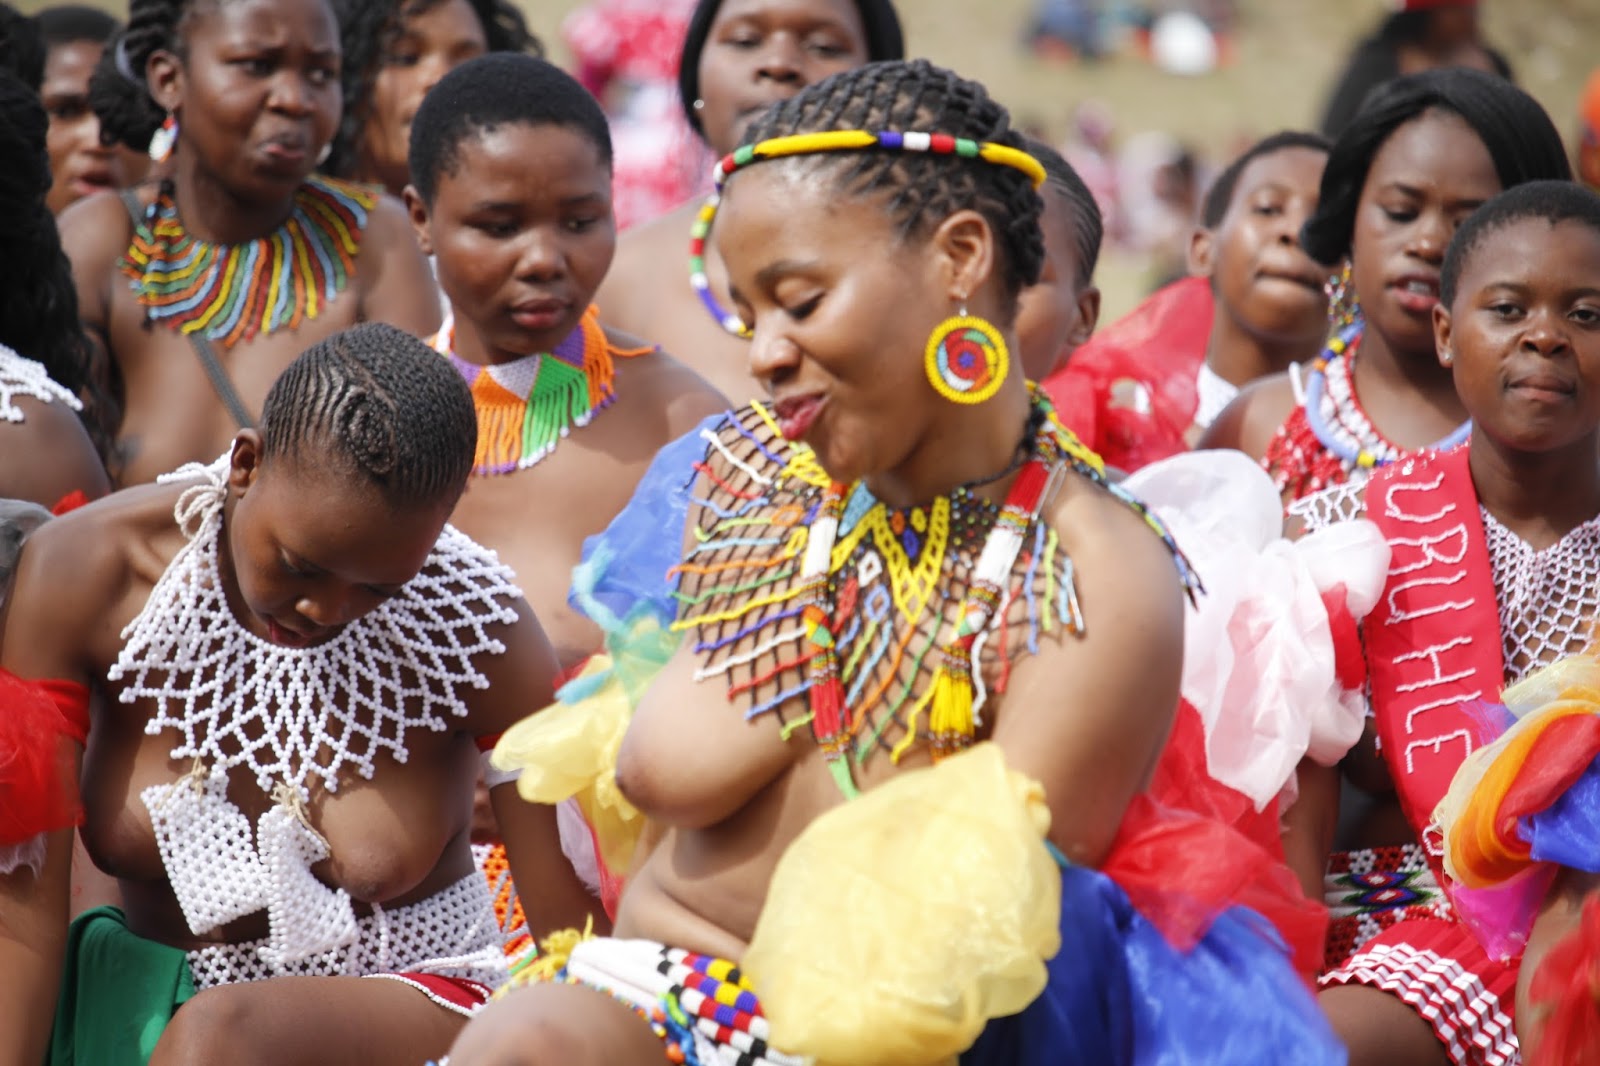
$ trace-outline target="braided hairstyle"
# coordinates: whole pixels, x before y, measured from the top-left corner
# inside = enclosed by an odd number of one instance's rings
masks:
[[[1349,253],[1359,200],[1374,157],[1397,129],[1433,109],[1458,115],[1477,133],[1493,160],[1503,190],[1531,180],[1569,180],[1571,168],[1559,133],[1538,101],[1505,80],[1470,69],[1454,68],[1428,71],[1400,78],[1377,90],[1334,144],[1322,177],[1318,208],[1302,229],[1301,244],[1314,260],[1326,265],[1335,264]]]
[[[131,0],[127,27],[108,44],[90,79],[89,103],[100,123],[101,139],[107,145],[120,144],[140,153],[147,150],[151,138],[166,118],[166,113],[149,93],[145,72],[152,53],[165,50],[184,58],[187,49],[182,35],[184,21],[197,6],[218,0]]]
[[[45,202],[52,183],[46,144],[48,118],[35,92],[9,71],[0,69],[0,161],[0,212],[9,222],[0,232],[0,342],[43,365],[53,380],[84,400],[83,421],[103,461],[107,457],[116,419],[113,406],[97,387],[91,373],[92,351],[80,322],[76,290],[54,219]]]
[[[1080,175],[1061,153],[1043,141],[1029,137],[1026,142],[1027,151],[1036,158],[1045,169],[1047,186],[1061,196],[1072,212],[1082,284],[1088,284],[1096,269],[1104,235],[1104,221],[1100,207]]]
[[[467,484],[477,446],[477,417],[468,385],[452,364],[414,336],[384,323],[363,323],[336,334],[308,348],[277,379],[264,401],[261,422],[263,460],[282,456],[335,465],[377,487],[389,505],[399,508],[455,503]]]
[[[35,20],[28,18],[10,4],[0,2],[0,69],[14,74],[35,92],[41,89],[46,58],[46,46]]]
[[[760,164],[829,172],[842,194],[882,196],[903,241],[927,235],[954,212],[967,208],[979,210],[995,233],[1001,281],[1012,312],[1020,291],[1038,280],[1045,256],[1039,220],[1043,205],[1028,176],[1012,167],[957,156],[885,149],[795,155]],[[923,60],[875,63],[833,75],[763,112],[744,134],[744,145],[796,133],[853,130],[939,133],[1026,150],[1024,137],[1012,128],[1007,110],[988,96],[983,86]]]
[[[403,31],[406,20],[420,16],[445,0],[333,0],[333,7],[339,26],[343,52],[341,80],[344,104],[343,115],[322,172],[338,177],[351,178],[359,164],[359,146],[364,126],[370,119],[368,100],[385,59]],[[507,0],[468,0],[483,30],[489,53],[506,52],[544,57],[545,51],[539,39],[530,31],[520,10]]]

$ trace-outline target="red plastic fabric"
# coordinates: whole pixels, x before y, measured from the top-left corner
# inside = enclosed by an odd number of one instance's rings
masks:
[[[1600,1062],[1600,899],[1592,896],[1585,901],[1578,928],[1551,949],[1534,975],[1528,992],[1531,1002],[1551,1009],[1541,1037],[1531,1051],[1527,1066],[1591,1066]]]
[[[83,745],[88,731],[88,689],[80,684],[60,680],[26,681],[0,668],[0,847],[19,844],[39,834],[78,824],[82,814],[76,784],[74,747]]]
[[[1203,730],[1196,710],[1183,702],[1147,793],[1136,797],[1126,813],[1117,842],[1101,870],[1123,888],[1134,905],[1176,949],[1187,951],[1199,942],[1217,916],[1232,905],[1248,906],[1271,923],[1289,947],[1296,969],[1309,984],[1321,964],[1327,925],[1326,908],[1304,897],[1298,882],[1284,861],[1275,803],[1258,813],[1246,796],[1212,779],[1205,771]]]
[[[1326,591],[1322,597],[1327,614],[1335,655],[1335,668],[1341,686],[1347,690],[1360,690],[1366,682],[1367,668],[1358,624],[1347,604],[1347,589],[1342,583]]]
[[[82,489],[76,489],[61,498],[51,509],[52,515],[59,517],[90,503],[89,497]]]
[[[1129,472],[1190,448],[1189,436],[1199,404],[1198,375],[1205,356],[1215,311],[1208,279],[1190,276],[1161,288],[1123,317],[1097,333],[1071,355],[1066,365],[1042,383],[1063,422],[1110,465]]]

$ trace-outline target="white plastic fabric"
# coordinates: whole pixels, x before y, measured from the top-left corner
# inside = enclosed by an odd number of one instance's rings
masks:
[[[1259,811],[1293,783],[1294,770],[1304,756],[1330,766],[1360,739],[1366,713],[1363,693],[1344,689],[1337,678],[1333,636],[1322,594],[1342,587],[1349,610],[1357,621],[1373,608],[1385,582],[1390,551],[1378,528],[1366,519],[1340,523],[1292,542],[1282,538],[1283,504],[1268,475],[1248,457],[1232,450],[1184,453],[1148,466],[1129,477],[1123,487],[1147,503],[1168,526],[1204,584],[1205,592],[1186,617],[1182,696],[1196,708],[1205,726],[1207,765],[1213,777],[1249,797]]]

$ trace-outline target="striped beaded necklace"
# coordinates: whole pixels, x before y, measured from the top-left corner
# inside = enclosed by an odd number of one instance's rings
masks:
[[[171,182],[164,182],[118,265],[145,310],[146,317],[184,334],[200,334],[223,348],[316,318],[349,285],[365,227],[379,195],[374,188],[312,175],[296,190],[289,218],[269,235],[237,244],[210,243],[189,233],[180,219]]]
[[[474,472],[478,476],[505,474],[532,467],[545,458],[572,429],[584,426],[616,399],[614,357],[629,358],[653,352],[655,348],[622,349],[611,346],[599,321],[598,308],[592,305],[584,313],[577,328],[548,352],[526,355],[505,363],[478,366],[454,354],[455,324],[452,314],[429,343],[434,349],[449,358],[470,386],[479,426]]]

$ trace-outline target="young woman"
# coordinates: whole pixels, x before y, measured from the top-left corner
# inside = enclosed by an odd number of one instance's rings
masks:
[[[1017,328],[1021,362],[1027,381],[1042,382],[1065,364],[1075,350],[1090,338],[1098,322],[1101,294],[1093,281],[1101,246],[1103,223],[1099,207],[1081,177],[1059,153],[1044,143],[1029,138],[1028,149],[1046,170],[1047,180],[1041,191],[1043,210],[1040,221],[1046,254],[1039,281],[1020,294]]]
[[[1219,1008],[1242,988],[1215,976],[1181,989],[1197,957],[1175,953],[1097,867],[1112,865],[1149,810],[1138,798],[1176,710],[1185,569],[1157,525],[1107,487],[1096,460],[1063,431],[1010,363],[1018,293],[1037,279],[1044,252],[1038,222],[1043,171],[982,87],[919,61],[875,64],[828,79],[762,115],[726,166],[717,220],[737,317],[752,328],[751,360],[775,402],[742,410],[702,436],[698,453],[662,477],[693,486],[675,588],[679,645],[645,689],[617,753],[612,784],[651,821],[620,906],[617,938],[578,943],[555,982],[516,990],[473,1023],[452,1050],[451,1063],[653,1063],[667,1049],[673,1061],[880,1061],[867,1048],[913,1045],[938,1062],[968,1049],[978,1062],[1123,1061],[1174,1042],[1236,1062],[1244,1035],[1267,1054],[1319,1063],[1337,1055],[1284,955],[1248,934],[1231,941],[1255,991]],[[987,1025],[980,1006],[955,1027],[879,992],[877,977],[902,962],[901,935],[925,947],[957,945],[972,918],[931,899],[875,896],[868,870],[809,850],[812,833],[878,814],[891,824],[841,832],[900,873],[890,840],[939,839],[936,882],[995,916],[1026,896],[1067,942],[1045,974],[1036,945],[1025,946],[1029,991],[1008,1001],[1020,1014]],[[1062,868],[1049,859],[1041,822],[992,832],[968,822],[947,847],[922,806],[886,813],[902,787],[932,789],[983,766],[1026,774]],[[839,995],[788,999],[788,1021],[851,1018],[824,1047],[768,1028],[755,999],[811,973]],[[976,879],[1004,866],[967,848],[1016,840],[1039,881],[1002,876],[994,895]],[[1160,956],[1162,1016],[1144,1010],[1123,937]],[[953,968],[936,959],[922,977],[964,985],[996,955],[1000,922]],[[499,749],[567,766],[538,736],[548,721],[565,730],[560,706],[537,714]],[[1195,912],[1218,918],[1187,929],[1201,956],[1242,928],[1228,898]],[[755,960],[769,914],[796,934],[753,986],[734,963]],[[862,944],[862,910],[901,915],[901,932]],[[1014,796],[988,804],[949,798],[957,811],[1001,817],[1017,809]],[[809,891],[791,891],[808,870],[820,878]],[[802,917],[789,907],[809,896],[816,912]],[[637,535],[662,537],[650,515]],[[619,659],[622,687],[638,680]]]
[[[119,481],[139,483],[184,463],[215,458],[241,426],[253,424],[267,390],[286,365],[310,344],[360,320],[380,320],[426,336],[439,322],[431,276],[398,204],[368,189],[310,176],[340,121],[340,43],[329,0],[252,0],[221,5],[191,0],[135,0],[126,30],[96,70],[90,93],[105,136],[164,157],[164,180],[138,197],[92,196],[62,217],[63,239],[72,260],[84,325],[108,355],[124,408],[118,439]]]
[[[556,662],[504,566],[446,522],[466,485],[477,438],[471,398],[459,375],[418,339],[369,323],[321,342],[291,364],[266,398],[261,429],[241,431],[228,455],[50,521],[27,542],[6,611],[0,657],[9,710],[4,791],[10,814],[0,841],[6,958],[1,1028],[8,1061],[39,1061],[64,954],[50,1062],[144,1063],[369,1061],[400,1064],[443,1050],[467,1014],[503,976],[503,953],[487,889],[467,849],[477,741],[492,737],[549,694]],[[100,908],[78,917],[66,939],[65,847],[73,782],[82,790],[82,836],[97,865],[119,880],[124,909]],[[501,787],[493,793],[514,864],[523,862],[523,805]],[[18,782],[19,766],[52,767],[58,741],[74,744],[61,772]],[[525,884],[547,872],[527,864]]]
[[[504,0],[333,0],[343,48],[342,76],[344,112],[322,172],[344,179],[379,185],[398,198],[409,182],[408,151],[412,123],[424,96],[441,77],[463,62],[488,52],[543,53],[538,40],[529,32],[520,10]]]
[[[52,509],[76,494],[94,499],[108,491],[103,452],[109,441],[107,401],[90,387],[90,350],[78,322],[75,290],[48,203],[52,175],[47,152],[47,119],[36,95],[15,76],[0,71],[0,156],[10,161],[0,174],[0,208],[10,220],[7,256],[0,265],[0,498],[30,500]]]
[[[1335,144],[1323,175],[1317,210],[1303,229],[1302,244],[1315,260],[1336,272],[1332,312],[1336,323],[1322,355],[1311,367],[1298,366],[1248,387],[1202,437],[1201,447],[1235,447],[1264,462],[1288,503],[1331,485],[1356,480],[1410,452],[1459,443],[1466,434],[1466,415],[1449,374],[1436,360],[1431,315],[1438,304],[1439,268],[1453,232],[1473,210],[1504,189],[1528,180],[1569,178],[1570,172],[1559,134],[1537,101],[1503,80],[1471,70],[1445,70],[1400,78],[1379,92]]]
[[[733,150],[759,112],[829,75],[872,61],[898,59],[904,54],[901,28],[891,0],[701,0],[690,20],[679,68],[679,84],[687,120],[718,158]],[[762,393],[749,367],[749,347],[707,315],[698,290],[683,273],[683,238],[701,207],[695,200],[629,232],[620,240],[617,257],[597,298],[614,327],[661,344],[737,404]],[[704,256],[706,282],[719,305],[728,305],[724,274],[713,242]]]
[[[89,80],[107,45],[122,28],[115,18],[100,9],[69,3],[46,8],[35,17],[46,48],[46,58],[40,96],[50,119],[49,147],[53,182],[48,202],[51,211],[58,214],[79,199],[94,192],[119,189],[137,181],[145,171],[144,156],[103,143],[99,123],[89,103]]]

